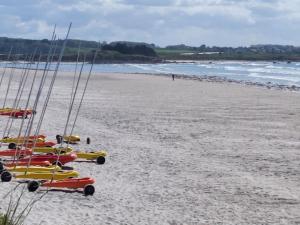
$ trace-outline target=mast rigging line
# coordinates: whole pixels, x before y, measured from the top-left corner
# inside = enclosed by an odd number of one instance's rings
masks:
[[[71,105],[73,93],[74,91],[75,82],[77,73],[77,69],[79,61],[81,46],[81,40],[79,43],[77,54],[77,56],[75,68],[75,72],[73,77],[72,88],[70,101],[70,105]]]
[[[1,76],[0,83],[0,87],[1,87],[3,80],[4,77],[7,69],[8,68],[8,64],[10,59],[13,48],[11,45],[11,47],[7,58],[7,62],[6,62]]]
[[[50,84],[46,98],[44,103],[42,112],[39,120],[36,129],[34,136],[37,136],[40,131],[40,130],[44,117],[48,104],[53,88],[58,72],[60,64],[62,60],[63,55],[65,50],[68,39],[72,25],[72,23],[70,23],[66,36],[64,40],[58,60],[56,66],[52,79]],[[27,169],[25,173],[26,175],[29,166],[31,162],[32,157],[31,156],[28,162]],[[37,140],[38,139],[34,139],[33,145],[32,148],[33,148],[36,146]],[[29,138],[30,134],[30,132],[28,135]],[[28,131],[31,132],[31,129]],[[27,142],[29,140],[28,138]],[[59,158],[59,155],[58,156]]]
[[[56,53],[58,43],[56,42],[53,52],[52,54],[52,51],[49,51],[50,57],[47,57],[48,61],[50,58],[50,62],[47,61],[48,65],[45,65],[44,71],[42,76],[39,88],[41,90],[43,89],[46,79],[50,70],[49,69],[53,62],[53,58]],[[34,117],[35,119],[35,114],[33,114],[30,118],[26,129],[24,135],[26,137],[30,135],[33,123]],[[37,99],[36,97],[35,103],[34,101],[33,111],[36,111],[39,99]],[[52,40],[50,48],[53,48],[52,44],[53,44],[56,38],[56,35],[54,35],[54,40]],[[22,146],[25,145],[25,141],[22,145]],[[40,96],[38,97],[39,98]],[[28,141],[27,142],[28,144]]]
[[[29,105],[33,89],[34,85],[36,80],[37,74],[38,69],[41,58],[41,53],[40,53],[36,68],[35,72],[34,73],[32,82],[29,94],[28,95],[28,96],[25,108],[25,113],[27,113],[27,109]],[[23,128],[25,120],[25,117],[23,117],[21,123],[18,134],[17,139],[18,140],[20,138]],[[17,153],[16,151],[14,158],[13,162],[14,161],[15,161],[17,154]],[[15,165],[15,169],[16,167],[18,163],[18,161]],[[22,149],[23,146],[22,145],[20,149]]]
[[[21,79],[19,83],[19,87],[15,98],[13,103],[12,110],[9,116],[9,118],[6,125],[3,135],[3,139],[5,136],[9,136],[12,127],[13,121],[13,116],[14,112],[13,110],[16,110],[18,107],[19,102],[18,100],[20,96],[20,99],[24,88],[24,84],[27,80],[28,75],[27,71],[29,71],[28,68],[31,68],[31,64],[27,64],[27,66],[24,71],[22,71]],[[32,55],[30,59],[31,60],[33,59],[34,55]]]
[[[75,121],[74,119],[73,129],[74,127],[79,113],[80,107],[82,104],[85,93],[87,89],[88,82],[89,82],[93,67],[94,66],[98,51],[98,47],[95,52],[93,59],[92,64],[90,68],[86,82],[81,99],[76,116]],[[85,62],[86,55],[85,54],[84,60],[82,64],[81,68],[77,82],[74,94],[72,99],[72,103],[70,107],[66,124],[64,131],[63,138],[66,134],[67,128],[72,110],[74,101],[76,96],[76,92],[77,92],[80,79]],[[62,149],[60,148],[57,155],[58,155],[57,159],[55,163],[56,167],[58,164]],[[51,184],[53,181],[54,176],[56,172],[55,169],[52,173],[52,178],[50,182]],[[63,143],[62,141],[61,143],[61,147],[62,147]],[[49,189],[49,187],[47,191],[48,193]],[[69,144],[68,142],[67,147]]]
[[[32,110],[36,111],[43,87],[44,87],[45,81],[48,75],[49,69],[51,65],[53,57],[52,56],[53,45],[56,38],[56,34],[55,33],[56,29],[56,25],[55,24],[51,39],[51,44],[48,53],[47,58],[43,71],[39,86],[34,103],[33,108]],[[36,114],[33,114],[30,118],[30,120],[27,127],[25,131],[24,137],[28,137],[24,139],[22,146],[27,146],[27,145],[29,141],[29,136],[30,136],[33,124],[34,119]],[[53,54],[55,54],[55,50],[54,52]],[[55,49],[56,51],[56,46]]]
[[[7,87],[5,96],[3,106],[3,108],[5,108],[7,99],[11,84],[12,80],[13,80],[15,68],[13,66],[11,69],[9,78]],[[14,55],[16,56],[15,61],[13,61],[13,65],[14,63],[16,66],[17,62],[16,61],[18,56],[16,55],[18,54]],[[27,67],[23,66],[21,74],[23,74],[23,70]]]
[[[56,36],[55,37],[55,33],[56,25],[54,26],[54,30],[52,34],[50,47],[48,53],[47,60],[45,65],[40,83],[34,104],[34,106],[32,110],[35,112],[36,110],[37,105],[41,92],[44,82],[45,78],[45,75],[49,74],[48,73],[48,64],[51,57],[54,40]],[[26,142],[26,147],[29,141],[29,135],[30,135],[29,133],[27,137],[26,134],[30,131],[34,121],[35,113],[34,113],[33,113],[28,122],[27,127],[25,131],[24,137],[25,137],[20,148],[21,150],[25,145]],[[20,156],[19,151],[14,157],[14,161],[15,161],[17,154],[19,158],[19,154]],[[35,74],[36,76],[37,71],[36,69]],[[29,162],[27,166],[29,166],[30,163]],[[30,156],[30,160],[31,158],[33,156]],[[52,53],[55,54],[55,53],[56,52]],[[50,63],[51,65],[51,62]],[[38,69],[38,66],[37,67]]]
[[[62,48],[60,53],[58,62],[57,63],[56,68],[53,75],[48,91],[45,102],[44,103],[40,118],[36,129],[35,135],[38,135],[39,132],[47,109],[50,98],[58,72],[59,68],[64,52],[68,38],[70,32],[71,26],[73,24],[70,24],[65,40],[64,40]]]
[[[16,109],[16,105],[17,99],[19,95],[22,84],[24,80],[24,75],[25,77],[26,72],[23,71],[25,71],[24,69],[21,73],[21,78],[19,82],[19,85],[17,93],[12,106],[12,111],[11,111],[8,119],[3,133],[3,137],[2,137],[4,140],[4,137],[8,136],[9,133],[10,132],[8,128],[9,128],[10,121],[12,120],[13,110]],[[8,87],[7,90],[5,99],[3,108],[5,108],[5,106],[7,99],[8,94],[12,79],[14,74],[12,72],[11,74]],[[1,139],[0,145],[2,145],[2,141]],[[22,68],[25,69],[25,67]],[[7,132],[8,134],[6,134]]]
[[[21,98],[23,94],[24,89],[28,79],[28,76],[31,70],[31,66],[32,64],[30,63],[30,65],[27,69],[27,71],[25,71],[25,76],[24,81],[21,88],[21,91],[17,100],[15,108],[16,110],[19,107]],[[8,130],[7,136],[9,136],[14,120],[15,119],[11,118],[10,126]],[[34,59],[37,51],[37,48],[36,48],[33,54],[30,62],[32,62],[33,62]],[[27,109],[25,106],[25,110]],[[23,118],[24,120],[24,115]],[[26,112],[25,113],[26,115]]]
[[[73,96],[71,96],[71,103],[69,107],[68,114],[65,126],[64,128],[63,137],[66,136],[67,130],[68,125],[70,120],[71,115],[74,103],[74,99],[75,100],[79,85],[82,74],[83,69],[85,62],[86,58],[86,54],[85,56],[81,66],[78,78],[77,79],[75,90],[73,94]],[[61,142],[61,147],[63,146],[63,142]]]
[[[99,47],[98,47],[95,52],[93,59],[88,75],[83,92],[82,91],[82,95],[80,101],[75,117],[74,122],[72,126],[71,131],[69,136],[71,136],[73,133],[75,126],[76,123],[79,115],[79,112],[81,108],[83,101],[88,85],[92,72],[96,59],[99,49]],[[67,143],[67,148],[69,145],[69,143]]]

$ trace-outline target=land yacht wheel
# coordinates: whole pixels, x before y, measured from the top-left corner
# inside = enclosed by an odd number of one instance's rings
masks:
[[[101,156],[99,156],[96,161],[98,165],[99,164],[104,164],[105,162],[105,157]]]
[[[95,187],[92,185],[88,185],[84,187],[84,191],[83,191],[85,196],[92,195],[93,195],[95,191]]]
[[[36,181],[30,181],[27,186],[29,192],[34,192],[39,188],[40,184]]]
[[[16,149],[17,146],[16,143],[9,143],[8,148],[11,149]]]
[[[6,171],[5,171],[1,173],[1,181],[4,182],[10,182],[12,179],[12,174],[10,172]]]

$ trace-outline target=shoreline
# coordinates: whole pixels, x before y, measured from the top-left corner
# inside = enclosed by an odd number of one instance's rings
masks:
[[[176,79],[192,80],[199,81],[213,82],[220,83],[232,83],[249,86],[263,87],[263,88],[279,90],[294,91],[300,91],[300,86],[292,85],[277,84],[269,82],[265,84],[264,83],[248,81],[239,80],[229,79],[225,77],[218,76],[200,75],[190,75],[178,74],[174,74]],[[154,73],[125,73],[128,74],[134,74],[158,76],[169,77],[170,77],[170,79],[172,74]],[[118,74],[125,74],[123,73],[115,73]]]
[[[249,86],[253,86],[276,90],[295,91],[300,91],[300,86],[295,85],[275,84],[277,83],[268,82],[266,83],[249,81],[245,80],[240,80],[230,79],[223,76],[205,75],[191,75],[185,74],[167,73],[169,74],[163,73],[158,73],[136,72],[99,72],[95,71],[92,73],[97,74],[129,74],[148,75],[155,76],[170,77],[171,79],[172,74],[174,74],[176,79],[192,80],[199,81],[213,82],[222,83],[232,83]],[[31,68],[28,70],[33,71],[42,71],[45,69],[41,68]],[[22,70],[22,68],[14,67],[6,67],[9,68],[13,68],[18,70]],[[70,71],[62,71],[60,72],[73,73]],[[52,69],[48,69],[48,71],[55,71]],[[0,67],[1,70],[3,70],[3,67]]]
[[[175,62],[167,61],[159,64],[197,64],[199,63],[204,65],[204,70],[196,71],[192,65],[191,70],[187,66],[188,69],[180,71],[180,73],[176,73],[176,66],[172,67],[165,71],[163,70],[156,70],[156,67],[152,67],[150,66],[145,69],[140,69],[138,65],[136,70],[136,67],[131,63],[124,66],[118,67],[119,64],[109,63],[108,69],[105,69],[107,64],[101,64],[96,63],[95,66],[99,69],[95,69],[93,73],[98,73],[135,74],[145,74],[149,75],[170,77],[173,73],[176,77],[176,79],[184,79],[201,81],[214,82],[219,82],[234,83],[243,85],[261,87],[269,89],[283,90],[292,91],[300,91],[300,86],[296,79],[296,81],[289,82],[289,69],[287,69],[287,72],[282,74],[281,76],[287,75],[286,80],[283,76],[283,81],[271,79],[265,79],[263,74],[258,78],[253,79],[246,74],[245,76],[237,74],[229,69],[227,71],[224,66],[223,70],[229,75],[224,75],[218,71],[214,72],[207,71],[205,64],[217,64],[221,60],[215,61],[210,61],[204,60],[200,61],[173,61]],[[76,64],[76,62],[63,62],[61,68],[60,67],[61,72],[68,72],[72,73],[72,66],[68,66],[71,65]],[[36,68],[36,63],[33,63],[31,70],[39,70],[41,71],[45,68]],[[223,60],[224,63],[229,62],[233,63],[238,61],[230,60]],[[10,65],[6,68],[11,68],[22,69],[22,68],[11,66]],[[282,64],[283,66],[288,63],[280,62],[272,62],[275,63]],[[143,65],[147,65],[149,63],[142,63],[140,67],[144,68]],[[275,77],[277,69],[274,69],[273,73]],[[250,63],[247,59],[242,61],[246,63]],[[245,67],[244,71],[248,71],[247,67]],[[209,68],[214,68],[219,66],[208,67]],[[114,69],[114,65],[116,65],[117,69]],[[53,71],[52,67],[48,71]],[[263,63],[268,61],[259,61]],[[89,63],[86,63],[86,66],[89,66]],[[158,63],[152,63],[153,66]],[[298,67],[299,64],[296,64],[295,67]],[[158,64],[158,69],[161,67]],[[129,69],[125,69],[128,67],[129,65]],[[55,63],[53,61],[53,66]],[[4,67],[1,67],[2,70]],[[102,65],[104,69],[102,69]],[[251,67],[249,70],[253,68]],[[237,75],[239,76],[232,76]]]
[[[170,59],[160,59],[155,61],[131,60],[109,60],[97,61],[94,63],[99,65],[104,64],[154,64],[178,64],[193,63],[197,63],[202,62],[200,63],[206,62],[210,64],[210,63],[223,61],[226,62],[273,62],[274,64],[281,63],[285,63],[289,64],[294,62],[299,64],[300,60],[290,60],[286,59],[280,60],[272,60],[268,59],[262,60],[254,60],[248,59],[250,60],[244,59],[180,59],[176,60]],[[76,61],[68,60],[62,60],[61,63],[76,63]],[[6,60],[0,60],[0,63],[5,63],[8,61]],[[29,61],[20,60],[20,61],[30,63]],[[33,64],[38,63],[35,60]],[[44,61],[40,61],[44,63],[46,62]],[[89,63],[91,62],[87,62],[85,63]]]
[[[168,64],[189,63],[206,62],[210,62],[208,63],[215,62],[225,61],[228,62],[232,61],[241,62],[273,62],[274,64],[279,63],[289,63],[287,64],[294,62],[299,63],[300,61],[300,60],[280,59],[281,60],[271,59],[241,59],[237,58],[229,59],[224,58],[216,59],[204,58],[206,59],[171,59],[157,58],[154,60],[104,60],[96,61],[95,64]],[[72,63],[76,61],[70,60],[62,60],[62,63]],[[2,59],[0,59],[0,63],[4,63],[8,60]],[[21,60],[19,61],[23,61],[25,60]],[[28,62],[30,61],[25,61]]]

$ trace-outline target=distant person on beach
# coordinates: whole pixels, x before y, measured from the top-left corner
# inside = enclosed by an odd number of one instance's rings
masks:
[[[172,79],[174,82],[175,78],[175,75],[173,73],[172,75]]]

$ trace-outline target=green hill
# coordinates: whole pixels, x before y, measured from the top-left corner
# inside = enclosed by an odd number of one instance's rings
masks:
[[[63,59],[65,61],[75,61],[77,57],[77,53],[79,45],[81,49],[81,59],[85,53],[87,56],[87,60],[92,60],[93,55],[95,50],[100,46],[99,52],[97,58],[97,62],[143,62],[156,62],[160,61],[157,54],[153,49],[151,45],[145,43],[129,42],[113,42],[109,44],[105,43],[99,43],[94,41],[76,40],[72,39],[68,40]],[[12,47],[13,54],[18,54],[18,59],[24,59],[31,54],[36,50],[43,55],[42,59],[46,59],[49,49],[51,45],[51,41],[46,39],[40,40],[32,40],[28,39],[12,38],[0,37],[0,59],[4,60],[7,59],[7,55]],[[58,55],[62,45],[63,40],[58,40],[53,43],[58,46],[56,51]],[[58,58],[57,54],[54,58]]]

